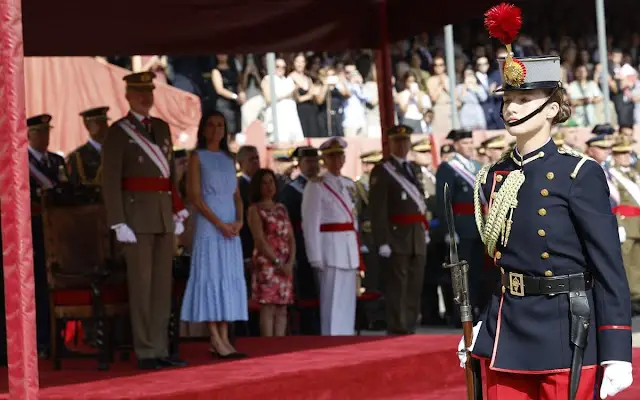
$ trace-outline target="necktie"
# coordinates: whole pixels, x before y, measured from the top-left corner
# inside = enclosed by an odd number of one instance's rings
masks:
[[[411,178],[414,178],[414,175],[412,170],[408,162],[406,160],[404,163],[403,161],[403,166],[406,171]]]
[[[50,168],[50,164],[49,159],[45,153],[42,158],[42,162],[45,167]]]
[[[147,117],[146,117],[142,119],[142,123],[144,126],[147,133],[151,132],[151,120]]]

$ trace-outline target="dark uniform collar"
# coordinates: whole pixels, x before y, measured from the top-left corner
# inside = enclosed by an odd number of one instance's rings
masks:
[[[536,160],[541,159],[557,151],[557,146],[550,137],[545,144],[537,149],[528,153],[523,156],[518,152],[517,146],[515,146],[510,155],[511,159],[515,162],[515,164],[521,167],[527,164]]]

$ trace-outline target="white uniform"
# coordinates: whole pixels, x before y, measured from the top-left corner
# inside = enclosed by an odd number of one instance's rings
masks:
[[[320,298],[321,330],[322,335],[353,335],[355,328],[356,294],[356,281],[360,259],[357,235],[357,219],[354,214],[355,204],[353,195],[355,188],[352,180],[327,173],[318,179],[307,183],[304,191],[302,205],[302,226],[308,260],[312,266],[317,269]]]

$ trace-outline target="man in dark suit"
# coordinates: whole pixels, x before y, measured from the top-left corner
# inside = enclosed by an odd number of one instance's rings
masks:
[[[240,166],[240,170],[238,178],[238,186],[243,203],[244,211],[243,210],[244,222],[240,234],[243,252],[243,256],[247,289],[247,293],[251,293],[252,257],[254,244],[252,235],[248,225],[247,216],[247,210],[250,205],[250,195],[249,191],[251,179],[260,167],[260,162],[258,150],[255,146],[246,145],[240,148],[236,156],[236,160]],[[249,335],[254,336],[259,336],[259,321],[258,316],[251,312],[248,323],[249,331]],[[247,331],[238,324],[235,330],[236,336],[240,336]]]
[[[302,198],[305,186],[309,180],[316,177],[320,171],[319,164],[318,150],[312,147],[299,147],[293,153],[300,169],[300,174],[290,183],[283,188],[279,194],[278,201],[285,205],[291,222],[293,226],[296,244],[296,265],[294,281],[294,286],[296,293],[296,301],[302,302],[306,300],[318,300],[319,296],[314,274],[307,258],[304,238],[301,227],[301,216]],[[320,335],[320,323],[319,308],[303,308],[300,312],[300,334]]]
[[[89,134],[88,142],[71,152],[67,159],[67,173],[70,183],[84,185],[100,185],[101,171],[101,155],[102,147],[108,131],[108,118],[107,113],[110,107],[99,107],[86,110],[80,113],[84,124]]]
[[[376,248],[371,250],[380,254],[385,276],[385,293],[387,316],[387,330],[389,334],[407,334],[415,332],[420,312],[421,297],[428,239],[428,227],[424,189],[420,180],[420,167],[406,159],[411,147],[410,135],[413,131],[409,126],[398,125],[388,129],[390,156],[373,169],[370,180],[370,193],[371,225]]]
[[[31,117],[27,121],[29,146],[28,151],[31,201],[33,246],[34,252],[34,272],[36,307],[37,346],[40,354],[43,358],[48,355],[50,343],[49,302],[46,267],[46,257],[41,209],[41,196],[47,190],[55,188],[62,180],[66,180],[64,159],[60,156],[48,151],[51,127],[50,123],[52,116],[45,114]]]

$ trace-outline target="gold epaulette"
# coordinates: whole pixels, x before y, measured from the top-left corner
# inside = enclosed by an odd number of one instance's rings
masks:
[[[579,161],[570,175],[571,178],[574,179],[576,178],[579,171],[586,161],[591,160],[595,162],[594,159],[578,151],[571,148],[565,147],[558,147],[558,151],[560,154],[572,156],[580,159]]]

